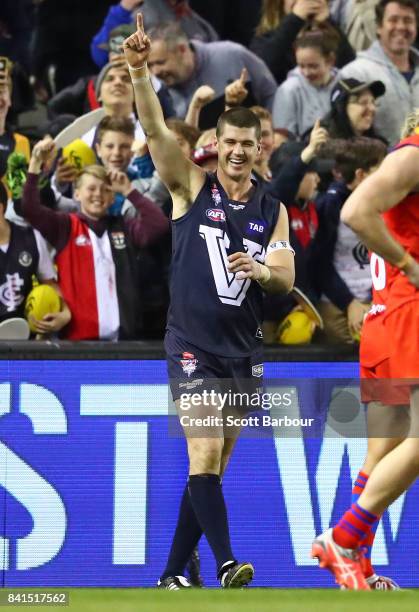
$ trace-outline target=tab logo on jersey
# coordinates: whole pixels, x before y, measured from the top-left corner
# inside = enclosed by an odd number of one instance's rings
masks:
[[[261,221],[250,221],[248,225],[248,232],[252,233],[256,233],[260,234],[264,232],[265,228],[265,224]]]
[[[257,377],[261,377],[263,376],[264,366],[263,364],[259,364],[252,366],[252,376]]]
[[[225,222],[226,218],[225,212],[221,209],[207,209],[206,212],[206,216],[211,220],[215,222]]]
[[[183,352],[182,357],[180,361],[182,368],[183,372],[189,377],[197,370],[198,359],[195,358],[194,354],[187,352]]]

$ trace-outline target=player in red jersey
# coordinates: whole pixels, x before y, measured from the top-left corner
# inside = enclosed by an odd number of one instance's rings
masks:
[[[397,446],[406,438],[410,424],[409,403],[409,387],[394,385],[390,375],[389,348],[391,341],[384,323],[389,295],[389,284],[386,277],[386,264],[384,259],[372,252],[370,260],[373,292],[373,302],[370,310],[364,319],[360,344],[360,362],[361,400],[368,405],[367,417],[368,433],[368,449],[366,458],[354,484],[351,499],[352,504],[357,502],[364,489],[373,470],[380,460]],[[399,590],[398,585],[390,578],[376,574],[371,563],[371,554],[378,520],[362,543],[363,554],[363,573],[370,588],[374,590]]]
[[[356,232],[367,247],[383,259],[373,257],[373,277],[376,291],[387,291],[381,310],[382,324],[372,320],[366,323],[365,334],[373,332],[388,358],[374,364],[373,354],[367,352],[372,343],[366,343],[367,351],[360,354],[365,366],[370,362],[370,374],[391,379],[391,389],[408,389],[410,397],[410,426],[407,437],[399,443],[376,464],[359,498],[347,511],[336,526],[315,539],[311,555],[319,559],[320,566],[333,572],[338,583],[345,588],[367,590],[371,588],[364,576],[361,546],[371,533],[384,510],[412,484],[419,474],[419,231],[419,109],[407,118],[402,140],[385,159],[379,170],[361,184],[343,206],[341,217]],[[380,384],[370,399],[390,400],[384,384]]]

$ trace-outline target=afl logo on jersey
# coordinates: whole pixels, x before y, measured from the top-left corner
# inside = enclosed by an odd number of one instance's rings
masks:
[[[24,267],[29,267],[32,263],[33,259],[30,253],[26,251],[22,251],[19,255],[19,256],[18,260],[20,265]]]
[[[226,221],[226,217],[225,213],[222,209],[218,209],[214,208],[215,209],[207,209],[206,212],[206,216],[211,220],[215,222],[224,222]]]

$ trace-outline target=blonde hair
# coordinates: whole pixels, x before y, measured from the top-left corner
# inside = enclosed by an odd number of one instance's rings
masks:
[[[258,37],[268,32],[273,30],[279,26],[281,21],[285,15],[285,10],[284,8],[285,0],[263,0],[263,2],[260,20],[255,32]]]
[[[82,180],[85,175],[92,176],[100,180],[101,180],[109,186],[111,186],[111,182],[106,170],[104,167],[97,164],[85,166],[81,171],[78,177],[75,182],[75,188],[77,189],[81,187]]]
[[[210,129],[203,131],[201,135],[198,139],[195,144],[195,149],[199,148],[204,147],[213,143],[216,137],[216,128],[210,128]]]
[[[271,122],[271,125],[273,121],[272,119],[272,115],[269,110],[263,107],[256,105],[251,107],[250,106],[250,110],[260,119],[258,120],[267,120]]]
[[[402,127],[401,134],[401,139],[405,138],[413,134],[419,125],[419,108],[415,108],[412,112],[408,114]]]

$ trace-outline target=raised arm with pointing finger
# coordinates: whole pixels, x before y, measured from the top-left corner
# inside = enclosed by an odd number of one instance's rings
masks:
[[[142,14],[138,12],[137,17],[137,31],[125,40],[123,46],[124,52],[129,68],[135,93],[135,99],[138,116],[144,130],[152,159],[161,178],[169,190],[173,200],[173,219],[180,217],[189,209],[205,182],[205,172],[186,158],[183,154],[174,136],[165,124],[161,106],[150,80],[147,64],[147,60],[150,52],[150,40],[144,30]]]

